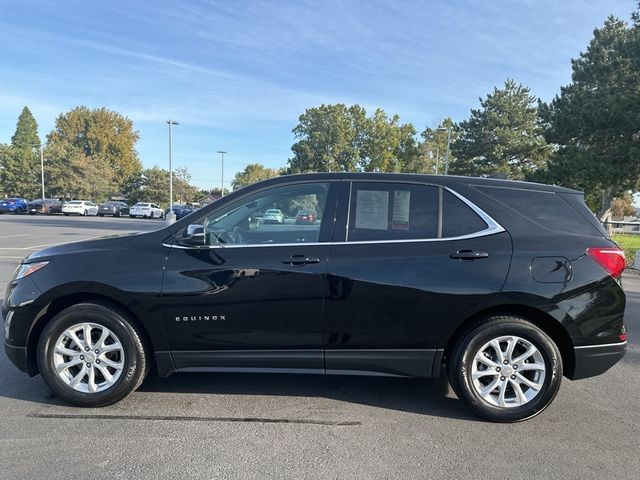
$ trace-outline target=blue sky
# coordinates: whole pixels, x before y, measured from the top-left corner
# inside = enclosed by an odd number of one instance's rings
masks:
[[[173,118],[182,124],[174,129],[174,166],[187,166],[196,185],[208,188],[220,185],[219,149],[228,151],[225,161],[225,184],[248,163],[259,162],[274,168],[286,165],[294,139],[291,131],[303,109],[325,103],[357,103],[372,111],[378,106],[423,130],[447,115],[462,121],[480,98],[510,77],[529,86],[534,94],[549,101],[570,78],[570,60],[585,49],[595,27],[601,26],[609,13],[628,20],[636,1],[375,1],[371,0],[257,1],[58,1],[0,0],[0,142],[9,142],[22,107],[28,104],[38,121],[42,139],[52,128],[57,115],[78,105],[109,108],[130,116],[140,134],[138,151],[144,165],[168,167],[166,119]]]

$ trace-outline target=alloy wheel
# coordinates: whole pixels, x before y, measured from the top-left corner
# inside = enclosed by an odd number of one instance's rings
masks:
[[[79,323],[68,328],[60,335],[55,343],[53,354],[53,368],[60,380],[73,389],[85,393],[94,393],[106,390],[115,384],[122,374],[124,367],[124,348],[119,338],[110,329],[95,323]]]
[[[474,389],[485,402],[493,406],[510,408],[523,406],[535,398],[543,388],[547,367],[543,356],[533,343],[519,336],[502,336],[493,339],[483,345],[474,356],[471,371],[471,379]]]

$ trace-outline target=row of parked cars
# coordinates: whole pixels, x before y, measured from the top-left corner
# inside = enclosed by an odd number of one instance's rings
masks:
[[[169,212],[168,208],[164,210],[155,203],[145,202],[139,202],[130,207],[127,203],[120,201],[110,201],[99,204],[85,200],[61,201],[57,199],[40,199],[29,201],[23,198],[7,198],[0,201],[0,214],[8,213],[33,215],[40,214],[51,215],[56,214],[90,216],[108,216],[119,217],[123,216],[149,218],[164,218]],[[192,212],[193,208],[189,205],[175,204],[172,209],[178,220]]]

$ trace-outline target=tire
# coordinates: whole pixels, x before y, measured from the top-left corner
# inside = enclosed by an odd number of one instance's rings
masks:
[[[129,215],[130,218],[135,218],[134,215]]]
[[[83,216],[88,216],[88,211],[86,210],[84,210]]]
[[[103,217],[105,216],[102,214],[97,215],[102,218]]]
[[[120,211],[119,210],[114,213],[114,217],[115,217],[119,218],[121,215]]]
[[[69,216],[69,213],[64,213],[64,216]]]
[[[149,218],[153,219],[154,217],[154,212],[152,211]]]
[[[139,387],[148,372],[149,367],[141,333],[135,324],[127,320],[126,315],[111,306],[98,303],[82,303],[71,306],[57,314],[46,326],[40,337],[38,345],[38,366],[44,380],[55,394],[72,405],[83,407],[100,407],[110,405],[121,400]],[[65,332],[75,326],[76,337],[84,345],[82,324],[91,324],[92,347],[87,354]],[[109,340],[117,339],[121,348],[110,347],[115,351],[94,354],[100,347],[98,338],[105,332],[109,332],[109,336],[101,344],[104,349],[117,344]],[[69,361],[76,358],[80,363],[63,369],[61,374],[56,373],[56,364]],[[56,344],[63,344],[65,351],[78,352],[72,356],[60,354],[56,348]],[[89,390],[91,382],[90,370],[94,370],[93,377],[96,392]],[[80,374],[81,377],[76,388],[71,384]],[[105,371],[112,377],[110,382],[101,372]],[[87,355],[93,356],[87,361]],[[111,367],[116,364],[119,368]]]
[[[481,417],[489,421],[506,423],[522,421],[531,418],[540,413],[551,404],[560,387],[563,371],[562,359],[558,348],[551,338],[534,324],[520,317],[499,315],[485,318],[475,323],[454,340],[447,363],[447,373],[450,384],[457,396]],[[493,340],[497,340],[500,354],[490,344]],[[521,356],[534,351],[529,349],[532,345],[537,351],[524,358]],[[515,345],[512,354],[508,355],[511,343]],[[504,399],[499,399],[504,386]],[[537,387],[529,387],[524,380]]]

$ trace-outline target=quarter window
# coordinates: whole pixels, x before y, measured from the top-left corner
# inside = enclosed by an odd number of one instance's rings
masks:
[[[468,205],[451,193],[445,190],[443,194],[443,232],[442,236],[446,238],[467,235],[484,230],[489,227]]]

